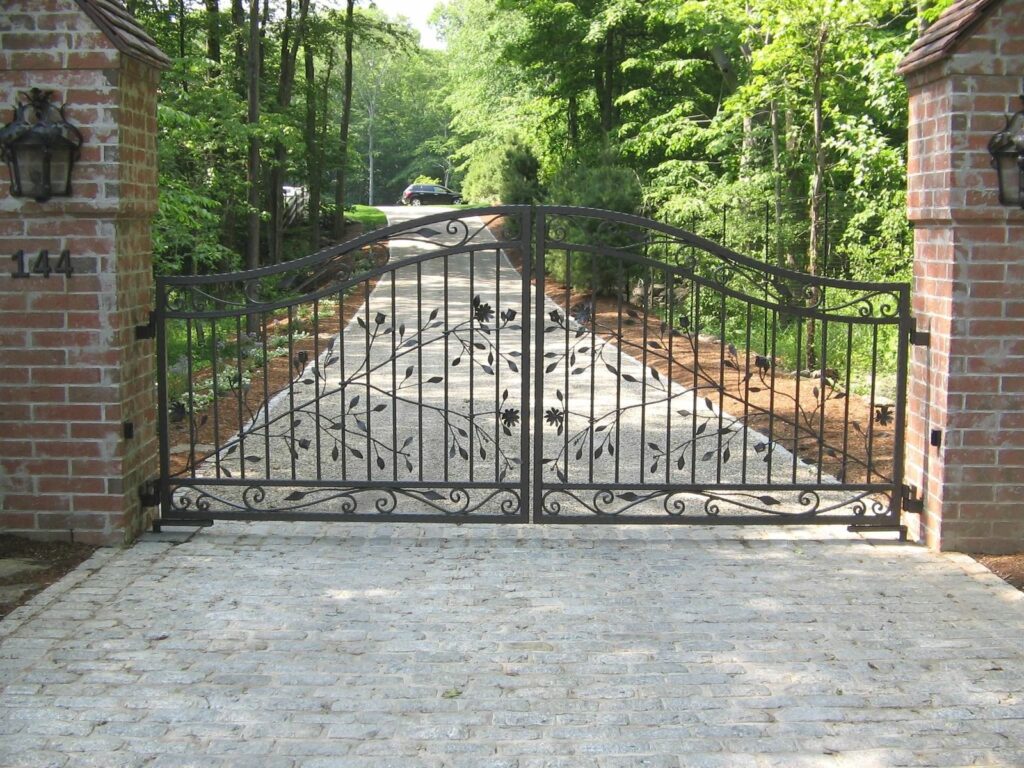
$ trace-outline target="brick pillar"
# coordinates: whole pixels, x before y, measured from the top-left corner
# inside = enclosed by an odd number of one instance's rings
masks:
[[[1004,127],[1006,115],[1019,109],[1024,67],[1024,0],[1009,0],[1001,3],[957,3],[909,55],[903,66],[910,96],[908,206],[915,233],[913,303],[919,329],[931,332],[929,348],[914,348],[911,361],[907,445],[907,482],[920,488],[926,502],[918,534],[930,547],[975,552],[1024,551],[1024,211],[998,205],[996,175],[986,146],[991,136]]]
[[[12,107],[19,92],[35,87],[54,92],[58,102],[66,103],[66,116],[83,134],[84,144],[72,178],[72,196],[40,203],[11,196],[7,170],[0,171],[0,252],[5,266],[0,274],[0,529],[33,536],[115,544],[131,540],[147,523],[139,498],[139,486],[156,472],[153,341],[135,341],[134,327],[147,321],[152,299],[150,226],[157,199],[156,142],[156,94],[160,68],[118,48],[85,9],[90,0],[5,0],[0,26],[0,107]],[[64,248],[70,251],[74,274],[12,278],[10,255],[24,249],[31,265],[41,249],[48,249],[53,263]]]

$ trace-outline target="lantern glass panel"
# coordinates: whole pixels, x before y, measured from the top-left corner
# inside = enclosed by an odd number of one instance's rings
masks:
[[[41,198],[47,195],[45,187],[45,150],[43,146],[36,144],[23,144],[14,148],[15,161],[17,168],[21,195],[26,197]]]
[[[1021,205],[1021,188],[1022,176],[1017,154],[1014,150],[999,153],[997,158],[999,185],[1000,183],[999,194],[1000,203],[1004,205]]]
[[[52,149],[50,155],[50,184],[51,194],[55,196],[67,196],[71,169],[71,148],[66,146],[57,146]]]

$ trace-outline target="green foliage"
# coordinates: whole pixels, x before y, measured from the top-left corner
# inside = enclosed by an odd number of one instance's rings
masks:
[[[552,181],[550,200],[562,204],[596,208],[627,213],[638,213],[642,203],[642,191],[635,171],[615,161],[613,154],[607,152],[597,156],[593,164],[580,163],[566,168]]]
[[[217,214],[218,202],[196,191],[178,179],[170,178],[159,189],[159,205],[152,229],[155,271],[159,274],[173,274],[229,271],[240,267],[240,260],[235,253],[219,243],[220,218]]]
[[[606,156],[604,162],[591,166],[582,164],[567,169],[552,184],[552,198],[569,205],[631,213],[637,213],[642,200],[640,185],[634,172],[627,168],[613,163],[611,158]],[[625,279],[633,279],[633,271],[624,267],[620,258],[605,255],[595,256],[589,253],[575,252],[548,260],[548,271],[557,281],[570,283],[573,288],[605,294],[613,291],[615,286],[623,284],[625,268]],[[629,244],[628,235],[621,243],[615,229],[595,220],[575,224],[570,236],[577,242],[602,247],[613,247]]]
[[[369,231],[383,227],[387,225],[387,217],[380,209],[373,207],[358,204],[346,209],[346,217],[363,225],[365,231]]]
[[[541,200],[543,193],[539,178],[539,160],[528,147],[516,142],[506,148],[502,161],[498,194],[501,201],[506,204],[535,204]]]
[[[499,148],[493,148],[489,151],[475,154],[466,171],[462,191],[465,198],[481,204],[498,204],[501,200],[502,171],[503,153]]]

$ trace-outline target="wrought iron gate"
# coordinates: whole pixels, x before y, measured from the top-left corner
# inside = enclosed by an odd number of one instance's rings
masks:
[[[391,227],[286,264],[233,274],[158,278],[156,315],[161,447],[161,524],[206,522],[215,519],[609,523],[832,523],[890,527],[900,522],[907,349],[911,328],[908,285],[851,282],[803,275],[750,259],[689,233],[639,217],[589,209],[509,206],[440,213]]]

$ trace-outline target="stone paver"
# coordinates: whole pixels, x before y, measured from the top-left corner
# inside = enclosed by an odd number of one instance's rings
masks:
[[[902,766],[1024,766],[1024,599],[969,558],[819,529],[597,528],[221,523],[192,537],[152,536],[125,551],[104,550],[0,623],[0,764],[7,766],[515,766]]]

